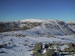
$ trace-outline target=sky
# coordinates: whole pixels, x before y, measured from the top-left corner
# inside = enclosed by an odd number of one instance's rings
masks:
[[[16,21],[18,20],[31,19],[41,19],[48,20],[52,19],[59,20],[67,21],[71,21],[75,22],[75,0],[0,0],[0,22]]]

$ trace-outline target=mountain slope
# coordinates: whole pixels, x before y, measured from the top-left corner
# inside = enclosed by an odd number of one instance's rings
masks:
[[[1,29],[5,30],[10,29],[11,32],[6,32],[0,33],[0,56],[31,56],[32,52],[33,53],[32,51],[36,43],[37,43],[41,42],[43,45],[48,44],[54,44],[58,45],[58,44],[62,45],[60,44],[64,45],[65,43],[65,45],[69,43],[74,43],[75,45],[75,34],[74,29],[70,26],[71,25],[66,23],[66,22],[55,20],[48,20],[37,22],[40,20],[36,21],[38,20],[31,21],[33,20],[26,20],[28,21],[24,20],[26,21],[13,22],[3,23],[0,24],[0,30],[3,30]],[[18,31],[11,31],[11,29],[14,30],[18,29]],[[60,48],[58,49],[63,49],[62,47],[64,46],[59,46]],[[57,45],[55,49],[56,51],[57,49]]]
[[[33,21],[32,20],[25,20],[20,22],[19,26],[17,26],[21,28],[21,31],[17,31],[16,34],[19,34],[19,35],[28,35],[28,36],[54,36],[54,35],[72,35],[75,34],[75,31],[72,28],[70,28],[70,26],[66,22],[63,22],[63,21],[58,21],[58,20],[46,20],[44,21],[44,20],[40,20],[40,21],[39,20],[37,21],[37,20],[33,20]],[[13,32],[11,32],[12,34],[15,34]],[[38,21],[39,21],[39,22]],[[10,33],[10,32],[9,32]]]
[[[29,33],[27,34],[38,35],[70,35],[75,33],[65,22],[61,21],[55,21],[57,20],[53,21],[55,20],[51,21],[46,21],[41,24],[41,26],[38,26],[33,28],[29,30],[27,30],[25,31]]]

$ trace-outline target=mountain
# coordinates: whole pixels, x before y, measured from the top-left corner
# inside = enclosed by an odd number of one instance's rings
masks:
[[[36,19],[38,20],[34,19],[30,19],[32,20],[27,19],[25,20],[18,21],[12,22],[0,22],[0,56],[31,56],[33,53],[33,49],[36,45],[36,44],[41,42],[42,44],[43,49],[45,49],[44,47],[50,46],[51,44],[52,49],[56,51],[56,49],[58,54],[58,50],[60,54],[60,50],[64,50],[66,48],[65,46],[69,47],[70,49],[67,50],[73,49],[72,50],[72,51],[74,50],[72,46],[74,46],[73,44],[75,44],[75,29],[74,31],[75,24],[73,23],[69,23],[68,21],[68,23],[63,21],[53,20],[42,20]],[[69,44],[71,45],[72,42],[72,45],[70,48],[68,45]]]
[[[28,20],[30,19],[24,19],[26,20],[17,21],[19,22],[14,22],[2,23],[3,24],[0,28],[0,29],[5,31],[6,29],[6,31],[10,30],[9,31],[21,30],[19,31],[15,34],[20,34],[29,35],[34,36],[32,35],[41,36],[47,36],[51,35],[49,36],[60,35],[71,35],[75,34],[74,28],[70,26],[74,26],[70,24],[63,21],[53,20],[44,20],[36,19],[32,19]],[[1,25],[1,22],[0,24]],[[4,30],[4,29],[5,29],[5,30]]]
[[[19,21],[21,22],[44,22],[46,20],[36,19],[26,19],[24,20]]]
[[[55,20],[51,21],[47,20],[49,21],[45,21],[39,26],[38,26],[26,31],[27,32],[29,33],[27,34],[38,35],[70,35],[75,33],[73,30],[73,29],[70,28],[70,26],[67,26],[69,25],[62,21],[57,21]]]

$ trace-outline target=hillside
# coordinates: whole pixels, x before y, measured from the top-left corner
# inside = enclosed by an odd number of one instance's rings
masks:
[[[31,19],[33,20],[24,20],[16,22],[8,22],[4,23],[6,22],[1,22],[0,25],[0,56],[31,56],[32,52],[33,53],[32,51],[36,44],[41,42],[43,46],[46,44],[46,45],[50,44],[54,46],[54,51],[55,49],[57,53],[58,50],[64,50],[67,46],[68,49],[68,45],[67,44],[71,43],[75,44],[75,32],[73,27],[71,26],[75,26],[68,23],[62,21],[54,20],[37,20]],[[58,45],[59,49],[57,50],[57,48]],[[73,49],[69,47],[71,50]],[[45,51],[44,49],[46,48],[44,48],[43,51]]]
[[[74,28],[72,27],[71,26],[71,25],[65,22],[56,20],[38,20],[34,19],[36,20],[33,19],[31,20],[24,20],[16,22],[12,22],[8,23],[10,22],[6,23],[2,23],[2,25],[0,22],[0,30],[1,28],[0,32],[2,32],[7,31],[5,32],[9,31],[13,31],[20,30],[20,32],[25,32],[22,34],[27,35],[41,35],[39,36],[48,35],[46,36],[51,35],[71,35],[75,34]]]

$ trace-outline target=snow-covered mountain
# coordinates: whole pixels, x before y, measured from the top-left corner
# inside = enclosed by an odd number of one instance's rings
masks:
[[[34,35],[70,35],[75,33],[73,30],[74,29],[69,28],[71,27],[67,25],[69,24],[64,23],[66,22],[60,21],[52,20],[54,21],[45,21],[41,23],[41,25],[28,30],[26,30],[26,33]]]
[[[46,20],[34,19],[26,19],[24,20],[19,21],[21,22],[44,22]]]
[[[75,32],[74,29],[70,26],[71,25],[63,21],[58,21],[58,20],[40,20],[40,19],[30,19],[30,20],[29,19],[26,19],[26,20],[22,20],[18,22],[14,22],[9,24],[9,25],[6,25],[6,27],[8,27],[7,29],[9,28],[10,30],[13,29],[14,30],[18,29],[18,30],[21,30],[20,33],[17,32],[17,34],[20,34],[22,32],[22,34],[24,34],[24,35],[36,35],[36,36],[44,36],[45,35],[46,36],[52,35],[53,36],[53,35],[72,35],[75,34]],[[8,27],[9,26],[9,27]],[[6,28],[5,29],[6,29]]]
[[[32,19],[33,20],[26,19],[28,20],[24,20],[16,22],[6,22],[8,23],[1,22],[0,25],[0,31],[3,31],[1,32],[0,33],[0,56],[31,56],[32,52],[33,47],[34,49],[35,44],[40,42],[44,44],[50,44],[48,43],[55,44],[64,44],[62,45],[66,44],[65,45],[69,43],[74,43],[75,45],[75,34],[74,27],[75,25],[70,23],[67,23],[63,21],[53,20],[40,20],[36,19],[38,20]],[[62,49],[62,46],[59,48]],[[64,46],[63,48],[65,48]],[[9,31],[11,32],[8,32]]]

